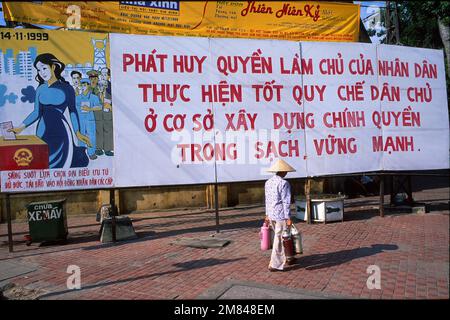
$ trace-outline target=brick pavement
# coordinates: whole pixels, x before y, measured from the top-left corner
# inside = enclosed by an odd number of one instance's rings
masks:
[[[431,203],[432,212],[425,214],[399,213],[387,213],[384,219],[378,216],[377,197],[371,197],[346,200],[345,221],[326,224],[314,224],[298,223],[304,239],[304,255],[298,255],[298,263],[285,273],[271,273],[267,271],[270,251],[260,251],[258,234],[264,214],[264,208],[260,206],[227,209],[220,212],[221,234],[215,234],[215,216],[213,211],[201,210],[184,210],[130,214],[139,239],[113,244],[103,244],[98,241],[98,226],[93,215],[69,218],[69,244],[57,246],[38,246],[33,244],[27,248],[22,240],[29,227],[23,222],[13,222],[15,252],[10,255],[6,241],[6,224],[0,224],[0,267],[2,262],[38,266],[37,270],[7,280],[26,288],[40,290],[40,299],[192,299],[205,297],[204,293],[221,284],[229,282],[262,284],[266,289],[271,286],[326,296],[371,299],[449,299],[449,233],[448,188],[423,190],[413,195],[415,199]],[[209,237],[213,235],[219,238],[231,240],[230,244],[222,248],[198,249],[171,244],[177,239]],[[82,290],[67,290],[66,285],[68,265],[78,265],[81,269]],[[378,265],[381,270],[381,290],[367,288],[368,265]]]

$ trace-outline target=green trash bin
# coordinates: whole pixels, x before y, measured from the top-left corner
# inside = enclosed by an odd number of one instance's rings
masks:
[[[32,242],[59,241],[63,241],[67,240],[68,231],[65,204],[66,199],[62,199],[58,200],[28,203],[27,208],[27,212],[29,227],[30,238],[27,243],[28,245]]]

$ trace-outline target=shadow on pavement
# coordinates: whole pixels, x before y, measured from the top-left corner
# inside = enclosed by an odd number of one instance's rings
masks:
[[[377,217],[379,216],[379,210],[377,209],[364,209],[362,210],[353,210],[349,212],[344,212],[344,221],[350,221],[365,220]]]
[[[67,251],[79,249],[74,247],[71,245],[86,243],[95,241],[99,241],[100,236],[98,232],[93,231],[91,232],[85,232],[73,234],[69,234],[69,235],[66,241],[61,243],[55,244],[49,243],[43,244],[33,243],[33,245],[25,247],[25,241],[14,241],[14,245],[20,245],[24,246],[18,250],[16,246],[14,252],[21,255],[15,255],[10,257],[0,258],[0,261],[13,260],[19,258],[35,256],[41,256],[41,255]],[[45,246],[45,251],[41,251],[35,252],[39,248],[44,248]],[[7,247],[7,244],[3,245]]]
[[[173,226],[177,226],[185,224],[203,223],[207,218],[204,216],[193,218],[188,219],[190,220],[177,219],[170,221],[169,219],[161,222],[157,222],[150,224],[155,228],[164,228]],[[264,218],[264,211],[260,211],[262,212],[248,213],[247,212],[230,215],[220,218],[221,228],[223,222],[229,220],[236,218],[251,217],[259,217],[262,221]],[[139,221],[150,220],[154,218],[136,218],[132,217],[133,223]],[[215,228],[215,217],[212,211],[210,217],[212,224],[214,224],[213,228]],[[167,217],[161,217],[157,219],[164,219]]]
[[[375,255],[384,251],[397,250],[399,246],[391,244],[375,244],[370,247],[364,247],[327,253],[323,254],[316,254],[298,258],[297,263],[289,269],[292,270],[302,268],[308,270],[314,270],[318,269],[327,268],[345,263],[355,259]]]
[[[449,177],[450,171],[447,169],[443,170],[439,170],[430,171],[428,172],[436,175],[432,176],[413,176],[411,180],[413,192],[417,192],[425,190],[440,188],[448,188],[450,184],[449,181]]]
[[[226,259],[219,259],[210,258],[206,259],[203,259],[187,261],[186,262],[171,264],[178,269],[169,271],[150,274],[136,277],[104,282],[91,285],[84,286],[80,289],[75,291],[80,292],[86,290],[118,284],[123,283],[146,279],[156,278],[160,276],[196,269],[229,263],[236,262],[236,261],[245,260],[245,258],[239,258],[224,260]],[[38,299],[46,298],[64,294],[67,293],[72,293],[74,292],[73,288],[68,290],[66,290],[48,293],[40,296]]]
[[[433,203],[429,205],[430,209],[430,212],[437,211],[446,211],[450,210],[450,202],[442,202],[440,203]]]
[[[158,232],[153,231],[149,231],[139,232],[139,227],[135,228],[138,238],[124,241],[119,241],[115,243],[108,243],[82,248],[84,250],[94,250],[101,249],[114,246],[126,245],[126,244],[157,239],[174,236],[178,236],[184,234],[207,232],[216,232],[216,226],[212,224],[208,226],[195,227],[186,229],[170,230]],[[249,221],[229,223],[220,225],[220,230],[223,231],[235,229],[246,228],[259,228],[259,224],[263,220],[259,219]]]
[[[93,250],[102,249],[110,247],[126,245],[126,244],[152,240],[167,237],[180,235],[188,233],[205,232],[216,232],[215,219],[212,217],[208,226],[195,227],[184,229],[161,231],[143,231],[143,230],[156,228],[155,224],[135,225],[135,231],[138,238],[110,243],[100,243],[100,234],[96,231],[77,232],[76,234],[71,233],[69,228],[69,237],[66,245],[70,248],[64,249],[60,246],[48,247],[46,248],[55,250],[33,252],[34,248],[29,247],[25,250],[19,252],[23,254],[5,258],[0,258],[0,261],[32,256],[43,255],[58,252],[81,249],[82,250]],[[221,220],[220,227],[220,231],[224,231],[236,229],[249,228],[254,228],[259,229],[262,218],[242,222],[222,223],[228,219],[226,218]],[[100,244],[78,248],[75,248],[69,245],[93,242],[96,241]],[[181,226],[184,223],[172,224],[175,225]],[[255,214],[259,217],[262,214]],[[205,222],[204,217],[202,222]]]

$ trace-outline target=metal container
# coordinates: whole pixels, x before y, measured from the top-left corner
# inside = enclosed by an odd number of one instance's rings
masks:
[[[62,240],[66,240],[68,235],[67,218],[65,210],[65,199],[59,199],[61,200],[56,200],[40,202],[35,202],[27,204],[27,213],[29,225],[30,239],[27,243],[28,245],[32,242],[38,242]]]
[[[294,250],[296,254],[302,254],[303,252],[302,239],[301,234],[297,228],[293,226],[292,228],[291,226],[291,235],[292,237]]]
[[[292,264],[293,263],[295,259],[294,254],[295,256],[293,241],[290,233],[288,230],[284,230],[282,235],[282,239],[283,243],[284,251],[286,257],[286,261],[288,265]]]
[[[260,237],[261,245],[260,243],[261,250],[269,250],[271,247],[271,239],[270,233],[271,233],[269,225],[265,223],[263,223],[263,225],[260,230]]]

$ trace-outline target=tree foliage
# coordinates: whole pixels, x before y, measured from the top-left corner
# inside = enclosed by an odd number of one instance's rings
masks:
[[[446,77],[447,93],[450,94],[449,47],[448,40],[442,39],[438,22],[448,27],[450,22],[450,2],[446,1],[398,1],[398,10],[400,29],[400,41],[402,45],[427,48],[440,49],[444,48],[446,53],[445,63],[447,72]],[[448,94],[447,98],[450,114],[450,97]]]
[[[397,4],[400,33],[400,43],[407,46],[441,49],[443,45],[439,32],[438,25],[438,18],[445,24],[449,26],[450,20],[450,1],[391,1],[391,11],[394,12],[393,5]],[[378,20],[382,27],[381,29],[375,25],[369,25],[367,32],[371,36],[377,35],[381,43],[386,43],[386,9],[381,6]]]
[[[444,47],[440,36],[438,25],[438,19],[441,19],[444,24],[448,25],[450,21],[450,2],[444,1],[398,1],[398,10],[400,29],[400,42],[404,45],[417,47],[434,48],[436,49]]]

